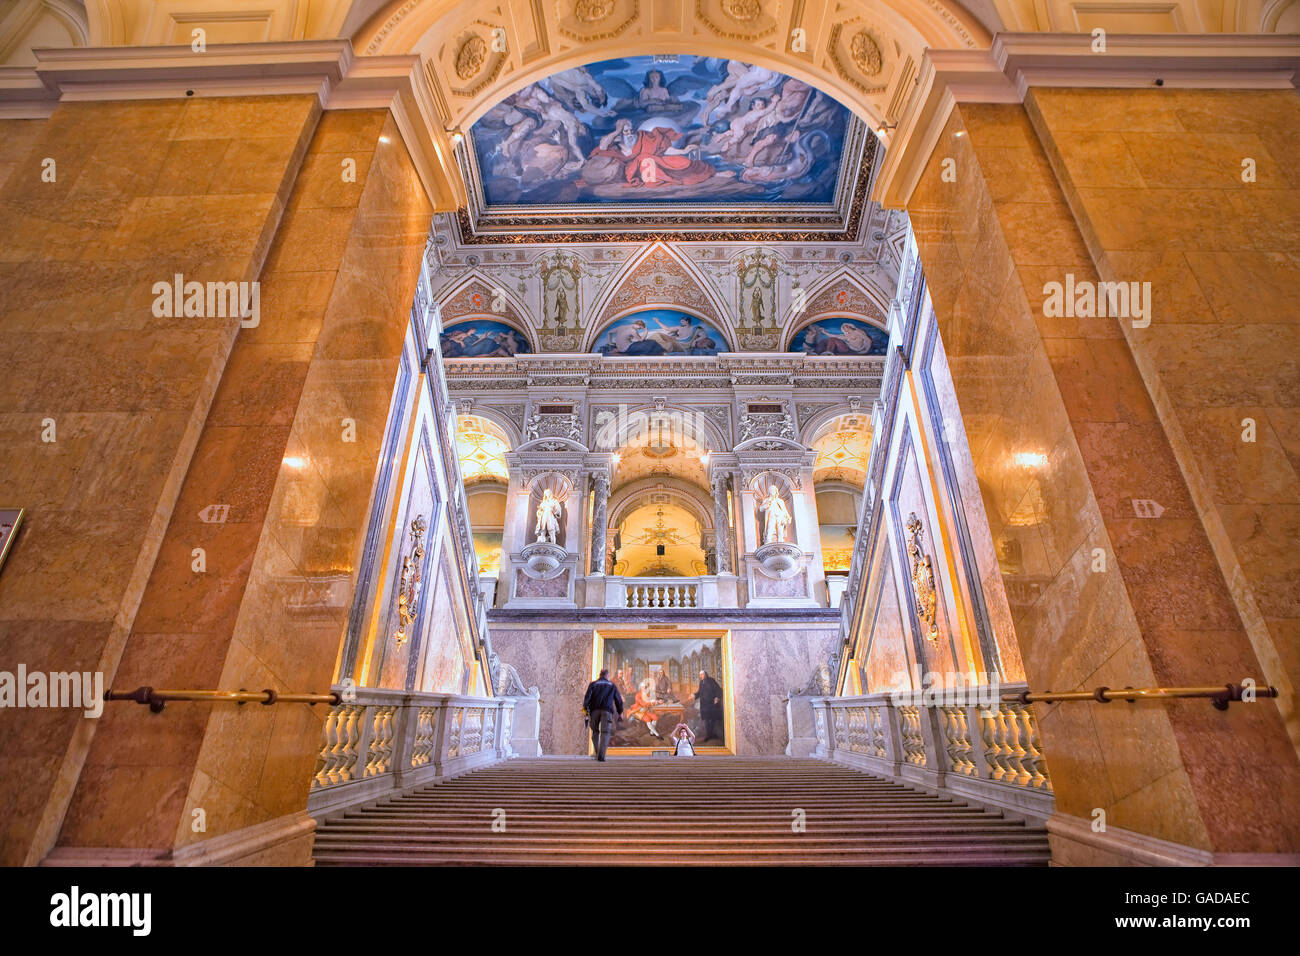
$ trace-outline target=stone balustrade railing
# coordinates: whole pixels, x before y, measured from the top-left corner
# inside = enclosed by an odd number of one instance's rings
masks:
[[[332,688],[345,696],[344,702],[331,708],[326,717],[307,809],[316,816],[418,785],[441,780],[514,756],[511,745],[516,706],[536,707],[536,698],[479,698],[448,694],[408,693],[404,691],[372,688],[355,689],[355,696],[342,686]]]
[[[853,766],[872,774],[1009,811],[1028,819],[1045,820],[1054,806],[1052,787],[1032,706],[1000,699],[1025,689],[1022,683],[989,688],[963,688],[960,702],[935,702],[935,692],[905,692],[834,698],[790,698],[791,747],[797,748],[802,715],[809,752],[821,758]],[[800,703],[812,709],[811,715],[797,713]]]
[[[610,575],[603,578],[603,606],[607,608],[625,608],[667,610],[697,608],[736,607],[736,579],[731,577],[721,580],[715,576],[685,577],[626,577]],[[600,604],[600,593],[596,591],[598,607]]]
[[[701,606],[700,583],[698,579],[680,578],[657,579],[653,578],[639,578],[626,581],[626,607],[635,608],[659,608],[663,609],[697,607]]]

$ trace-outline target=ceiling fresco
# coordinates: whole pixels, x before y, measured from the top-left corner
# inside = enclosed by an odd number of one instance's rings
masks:
[[[526,338],[515,329],[504,323],[486,319],[474,319],[448,327],[440,334],[440,349],[444,358],[476,357],[480,358],[507,357],[532,351]]]
[[[594,343],[591,351],[610,356],[652,356],[672,354],[683,355],[714,355],[727,349],[726,340],[718,331],[696,317],[675,309],[652,309],[637,312],[617,320],[604,330]]]
[[[778,72],[728,59],[682,55],[631,57],[604,61],[560,72],[516,92],[488,111],[470,130],[469,141],[483,210],[610,210],[616,207],[757,212],[754,204],[829,209],[843,199],[845,179],[857,179],[860,150],[845,149],[847,133],[861,126],[844,106],[805,82]]]
[[[845,318],[828,318],[809,323],[794,335],[789,351],[806,353],[810,355],[885,355],[888,348],[889,336],[885,331],[857,319]]]

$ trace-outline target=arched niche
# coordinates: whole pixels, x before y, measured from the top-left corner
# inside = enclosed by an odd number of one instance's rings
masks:
[[[569,476],[555,471],[548,471],[534,476],[527,482],[525,489],[528,495],[529,507],[525,532],[525,544],[530,545],[539,542],[538,525],[538,511],[548,492],[558,502],[560,511],[556,518],[557,529],[554,544],[567,550],[567,529],[569,510],[574,504],[573,483]]]
[[[795,543],[798,539],[798,530],[796,525],[795,484],[788,475],[776,470],[765,470],[752,475],[747,482],[747,487],[752,493],[755,525],[758,530],[758,546],[769,544],[769,528],[774,529],[778,523],[771,504],[772,490],[776,490],[776,497],[783,505],[788,516],[785,533],[774,540]]]

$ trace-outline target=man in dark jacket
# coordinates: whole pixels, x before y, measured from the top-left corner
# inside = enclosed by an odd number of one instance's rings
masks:
[[[584,695],[583,709],[588,718],[595,755],[598,761],[605,761],[607,750],[616,719],[615,714],[621,718],[624,710],[624,702],[618,689],[608,678],[608,669],[602,669],[598,679],[589,684]]]
[[[699,737],[701,742],[712,739],[723,740],[723,720],[722,689],[719,683],[708,675],[707,671],[700,670],[700,682],[694,698],[698,703],[702,727]]]

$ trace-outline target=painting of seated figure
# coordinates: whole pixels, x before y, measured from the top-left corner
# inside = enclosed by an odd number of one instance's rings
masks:
[[[810,323],[797,331],[792,340],[789,352],[804,352],[810,355],[883,355],[887,353],[889,337],[885,331],[858,319],[846,318],[825,318]]]
[[[697,747],[727,747],[724,713],[728,702],[717,662],[722,660],[722,639],[706,637],[702,638],[607,638],[604,642],[604,664],[624,700],[624,716],[616,722],[611,747],[650,748],[669,748],[675,728],[683,722],[695,734]]]
[[[698,318],[678,310],[665,308],[640,311],[615,321],[598,336],[592,348],[592,352],[612,356],[711,355],[727,350],[726,342],[721,333]]]

